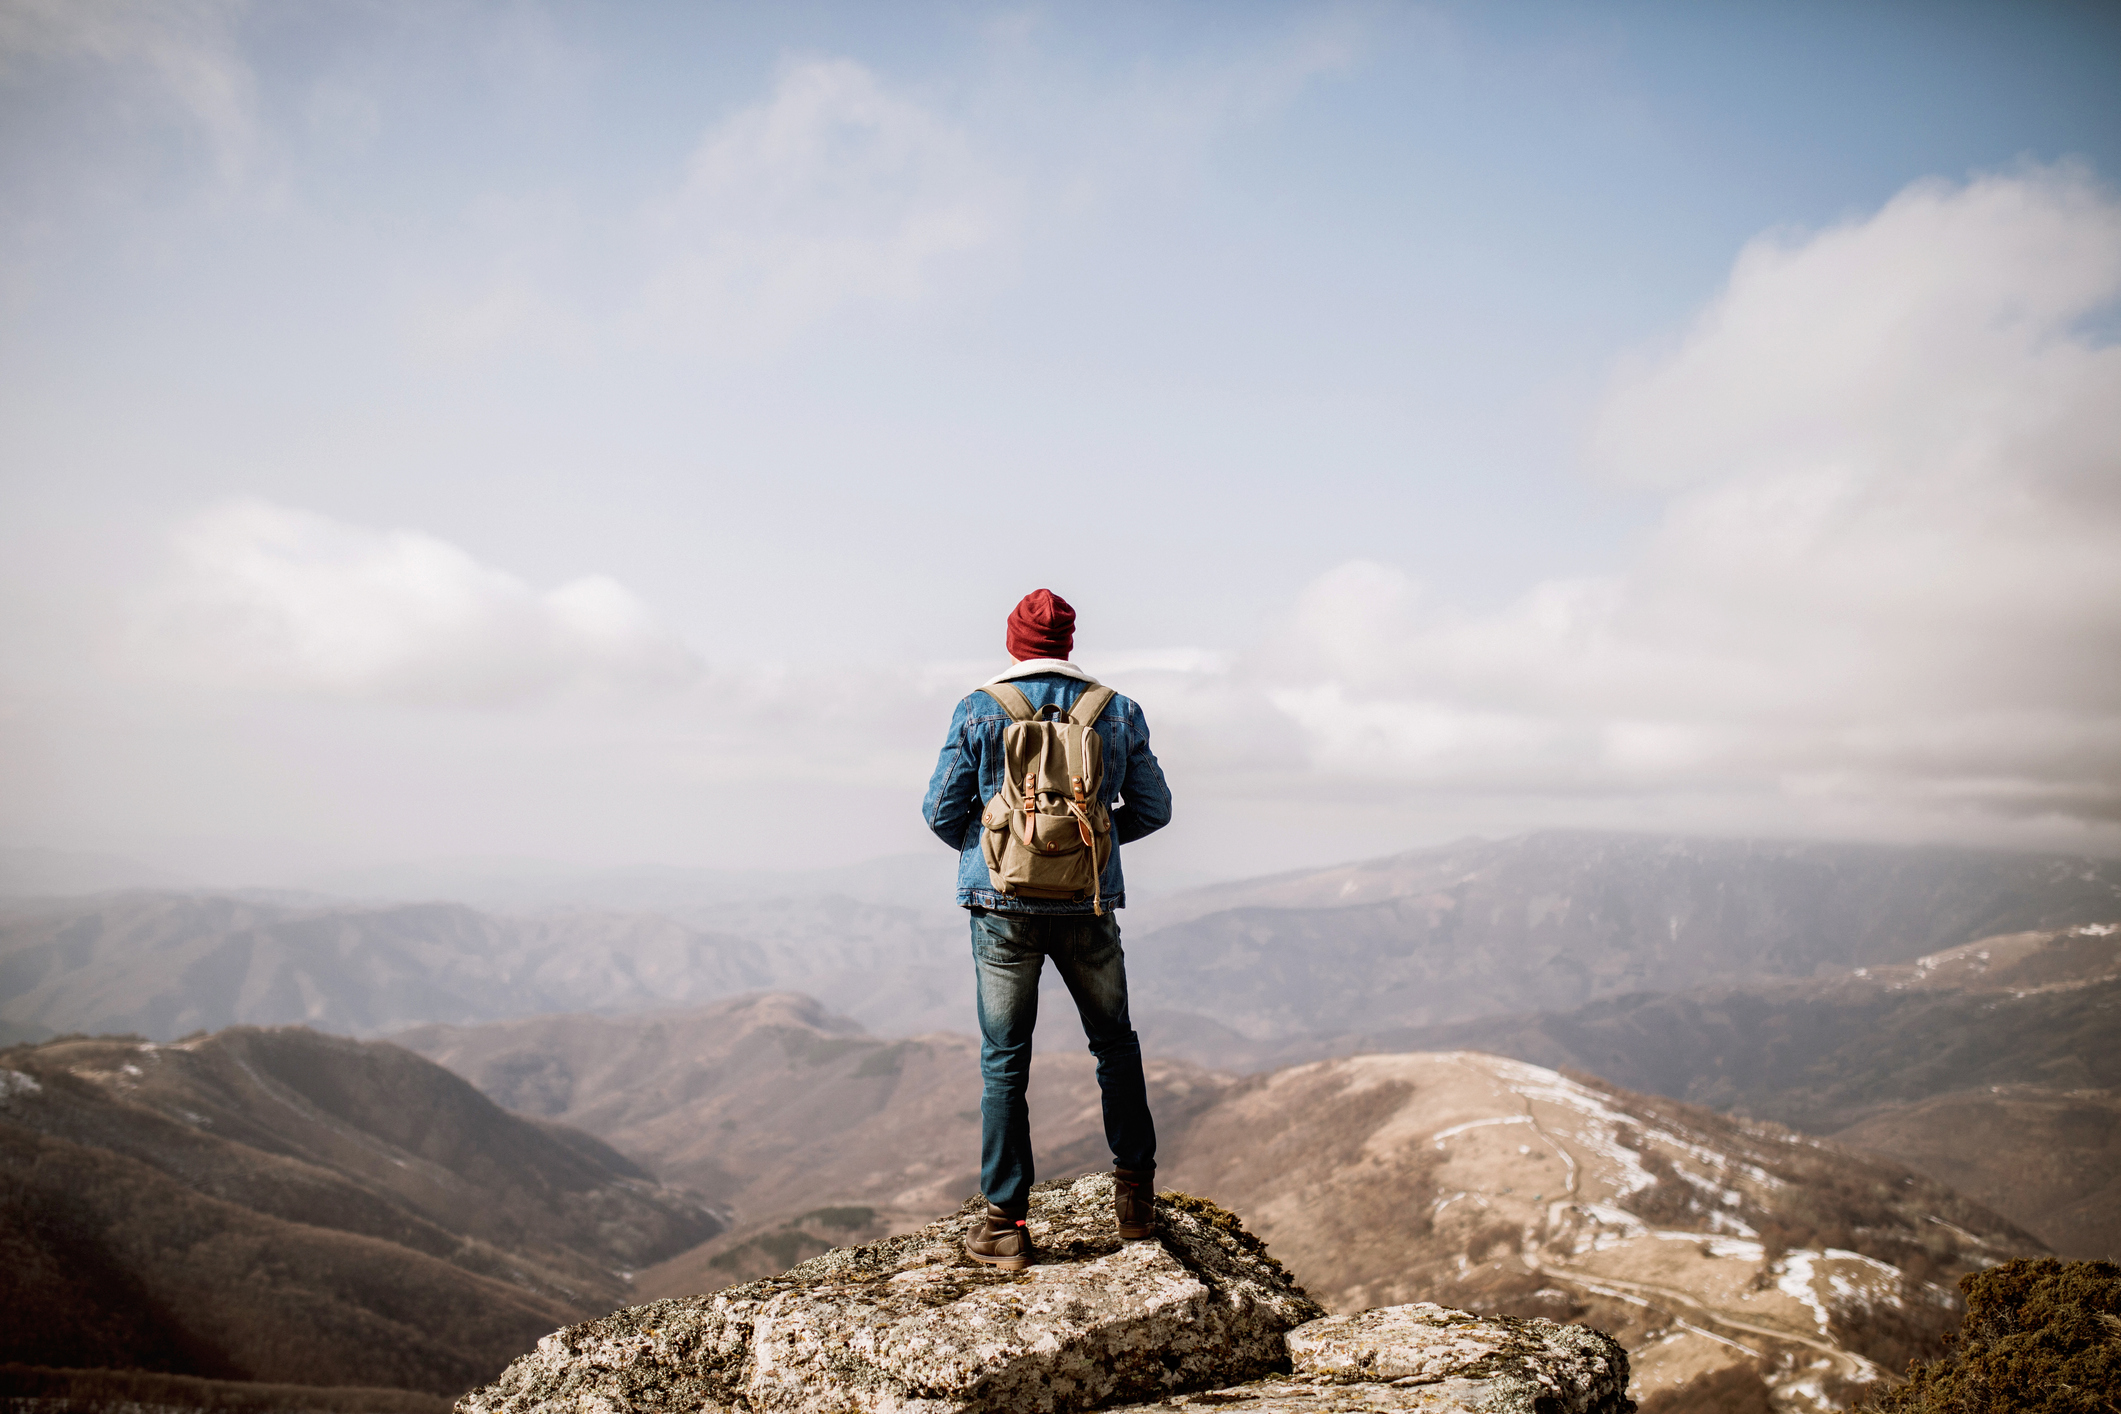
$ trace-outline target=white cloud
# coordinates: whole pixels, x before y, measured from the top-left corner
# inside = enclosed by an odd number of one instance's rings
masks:
[[[850,304],[912,301],[927,291],[940,267],[995,241],[1011,224],[1016,197],[1012,184],[986,169],[964,133],[918,103],[886,88],[870,70],[848,59],[789,63],[766,100],[729,117],[708,132],[694,153],[682,183],[653,213],[659,257],[644,296],[647,325],[722,346],[777,343]]]
[[[698,662],[623,585],[604,575],[583,576],[543,593],[436,537],[409,530],[377,532],[265,503],[248,501],[221,506],[182,525],[174,537],[175,571],[154,597],[132,641],[136,652],[153,666],[208,685],[382,701],[497,706],[570,689],[644,690],[681,684],[697,676]]]
[[[1979,180],[1962,187],[1931,180],[1907,189],[1873,217],[1814,235],[1775,232],[1741,252],[1726,290],[1701,316],[1677,352],[1623,378],[1596,424],[1594,454],[1617,477],[1670,486],[1754,472],[1780,474],[1797,462],[1845,468],[1859,461],[1917,473],[1946,489],[1956,476],[1989,479],[2021,440],[2095,436],[2100,425],[2077,380],[2109,378],[2111,365],[2074,332],[2077,321],[2121,292],[2121,208],[2079,171],[2063,168]],[[2082,446],[2057,460],[2054,450],[2017,470],[2037,475],[2086,469]]]
[[[1697,824],[1894,821],[1961,835],[2037,819],[2089,828],[2111,844],[2121,813],[2121,349],[2085,330],[2121,293],[2121,203],[2069,168],[1910,188],[1874,216],[1809,236],[1775,235],[1746,248],[1725,289],[1673,353],[1628,371],[1595,424],[1593,452],[1608,476],[1675,489],[1661,522],[1635,564],[1609,579],[1542,583],[1503,613],[1470,614],[1427,601],[1408,577],[1377,565],[1347,565],[1314,586],[1259,664],[1277,705],[1304,728],[1314,765],[1330,774],[1377,773],[1443,790],[1720,799]]]

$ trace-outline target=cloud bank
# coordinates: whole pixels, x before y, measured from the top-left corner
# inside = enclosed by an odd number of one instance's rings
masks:
[[[1672,492],[1666,510],[1635,563],[1612,577],[1540,583],[1504,612],[1472,615],[1433,601],[1401,570],[1353,563],[1315,583],[1255,665],[1274,704],[1300,725],[1316,770],[1350,776],[1373,772],[1447,791],[1711,798],[1710,815],[1847,823],[1888,818],[1931,825],[2038,818],[2110,828],[2121,816],[2121,348],[2092,331],[2121,293],[2121,204],[2080,172],[2066,168],[1911,187],[1873,216],[1810,235],[1771,234],[1745,248],[1724,290],[1671,352],[1625,370],[1597,415],[1589,450],[1603,475]]]

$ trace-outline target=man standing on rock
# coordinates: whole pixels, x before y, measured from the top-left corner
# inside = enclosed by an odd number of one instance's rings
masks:
[[[1152,1236],[1155,1146],[1137,1035],[1130,1024],[1123,950],[1114,911],[1125,904],[1119,847],[1168,824],[1172,802],[1141,709],[1070,663],[1075,611],[1047,589],[1025,596],[1007,620],[1006,643],[1015,665],[958,703],[922,809],[929,828],[961,855],[956,900],[970,912],[982,1046],[982,1182],[987,1218],[965,1241],[973,1260],[1019,1271],[1034,1257],[1025,1220],[1034,1173],[1026,1096],[1042,966],[1050,957],[1075,1002],[1097,1065],[1106,1136],[1113,1154],[1116,1219],[1123,1240]]]

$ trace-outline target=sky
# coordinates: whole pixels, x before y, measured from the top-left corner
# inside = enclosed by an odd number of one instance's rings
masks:
[[[0,0],[0,845],[119,853],[201,881],[284,885],[392,863],[508,857],[579,867],[818,868],[933,848],[917,810],[953,701],[1005,664],[1001,622],[1022,593],[1049,586],[1078,608],[1077,661],[1143,704],[1178,802],[1172,829],[1129,850],[1129,875],[1153,881],[1235,876],[1551,826],[2121,852],[2121,10],[2102,4],[622,4]]]

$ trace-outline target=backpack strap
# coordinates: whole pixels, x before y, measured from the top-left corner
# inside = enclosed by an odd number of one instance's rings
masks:
[[[1027,698],[1019,689],[1009,683],[992,683],[983,686],[977,690],[988,695],[1016,722],[1032,721],[1037,716]]]
[[[1093,725],[1116,694],[1113,689],[1102,685],[1093,685],[1080,695],[1069,712],[1069,720],[1076,725],[1086,727]]]
[[[1068,726],[1063,735],[1067,769],[1075,788],[1078,811],[1089,804],[1083,793],[1089,773],[1087,736],[1091,733],[1094,723],[1115,695],[1111,688],[1100,685],[1093,685],[1080,694],[1067,715]],[[1086,817],[1082,825],[1086,847],[1090,842],[1090,831]]]

